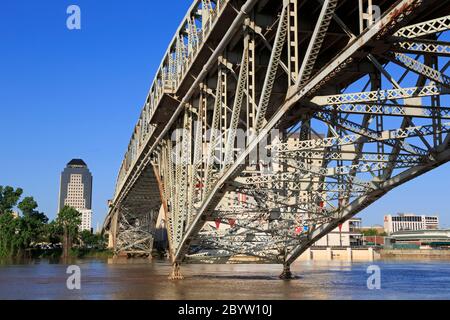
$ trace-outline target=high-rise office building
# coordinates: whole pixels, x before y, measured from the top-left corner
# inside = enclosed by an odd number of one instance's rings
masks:
[[[61,174],[59,204],[58,212],[65,206],[69,206],[78,210],[82,215],[82,222],[80,226],[80,230],[92,230],[92,175],[84,161],[80,159],[74,159],[69,162],[64,170]]]

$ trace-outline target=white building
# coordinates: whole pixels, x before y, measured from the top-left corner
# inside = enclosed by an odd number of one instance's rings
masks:
[[[360,231],[362,223],[360,218],[352,218],[344,223],[339,227],[329,233],[323,237],[314,244],[314,247],[351,247],[358,246],[362,245],[362,235]]]
[[[84,230],[91,231],[92,227],[92,210],[88,209],[78,209],[78,210],[82,215],[82,221],[80,227],[80,231],[86,231]]]
[[[414,214],[400,214],[396,216],[388,215],[384,216],[384,228],[386,233],[391,234],[400,231],[432,230],[439,228],[439,216],[426,216],[424,215],[418,216]]]

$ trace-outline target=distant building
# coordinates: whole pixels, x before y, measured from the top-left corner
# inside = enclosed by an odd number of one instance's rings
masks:
[[[388,215],[384,216],[384,229],[387,234],[391,234],[400,231],[428,230],[435,230],[439,228],[439,216],[427,216],[423,215],[419,216],[414,214],[400,214],[396,216]]]
[[[82,219],[80,229],[82,231],[86,230],[91,231],[92,231],[92,210],[88,209],[78,209],[78,210],[82,215]]]
[[[364,245],[369,246],[378,245],[376,246],[381,246],[385,245],[385,238],[387,237],[377,235],[375,236],[365,236],[363,237],[363,241]]]
[[[64,170],[61,174],[60,188],[58,212],[65,206],[69,206],[78,210],[82,215],[82,222],[80,226],[80,230],[87,230],[91,231],[92,227],[92,176],[85,162],[80,159],[74,159],[69,162]]]
[[[367,227],[363,227],[359,230],[364,234],[363,239],[363,245],[366,246],[381,246],[385,245],[385,231],[383,226],[379,225],[374,225],[372,226]]]
[[[396,246],[407,245],[414,245],[419,248],[426,248],[441,247],[450,248],[450,230],[432,230],[427,230],[401,231],[392,234],[391,237]]]
[[[344,223],[339,227],[329,233],[323,237],[314,244],[315,247],[354,247],[361,246],[363,241],[363,237],[360,231],[362,223],[361,218],[352,218]]]

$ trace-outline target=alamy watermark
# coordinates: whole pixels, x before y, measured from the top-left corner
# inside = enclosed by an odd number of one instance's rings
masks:
[[[69,30],[81,30],[81,10],[79,6],[77,5],[71,5],[67,7],[66,13],[70,16],[68,16],[66,21],[66,25]]]
[[[359,0],[359,4],[360,26],[360,31],[361,33],[367,28],[371,26],[377,22],[381,19],[381,9],[378,5],[374,5],[372,4],[372,0],[368,0],[366,5],[365,0]]]
[[[375,265],[372,265],[367,268],[367,274],[371,274],[370,275],[367,280],[367,288],[370,290],[381,290],[381,270],[379,266]]]
[[[207,163],[212,163],[216,165],[230,165],[244,153],[249,142],[253,142],[257,135],[254,130],[232,129],[226,130],[225,132],[217,129],[210,129],[202,134],[202,141],[207,141],[207,147],[203,148],[202,153],[202,158],[197,160],[189,157],[184,158],[181,156],[183,148],[186,147],[180,137],[186,136],[190,130],[181,128],[173,131],[171,139],[174,144],[172,151],[172,160],[175,165],[190,165],[197,161]],[[250,165],[258,164],[267,168],[267,170],[273,169],[272,165],[278,163],[280,154],[278,147],[283,144],[282,133],[277,129],[272,129],[257,145],[247,156]],[[193,139],[192,143],[194,143],[197,132],[197,121],[194,125]]]
[[[72,265],[67,268],[66,273],[70,275],[67,279],[66,284],[67,289],[72,291],[73,290],[81,290],[81,268],[76,265]]]

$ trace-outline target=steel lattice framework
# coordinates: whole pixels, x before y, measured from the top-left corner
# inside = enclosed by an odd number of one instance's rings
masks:
[[[167,227],[171,257],[174,267],[172,278],[181,278],[179,267],[182,262],[238,262],[241,256],[254,257],[253,261],[284,264],[284,276],[289,276],[289,266],[316,241],[393,189],[449,161],[450,157],[450,106],[446,107],[450,86],[448,73],[450,52],[450,3],[442,0],[215,0],[198,0],[193,3],[170,45],[153,83],[132,137],[118,176],[115,194],[104,226],[116,251],[147,252],[151,251],[152,235],[158,213],[163,217]]]

